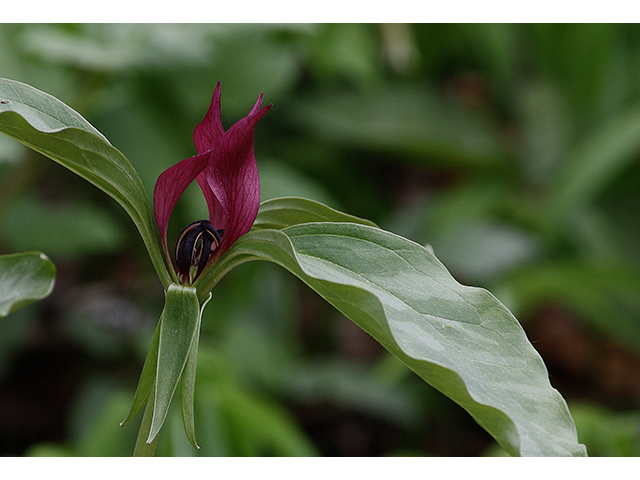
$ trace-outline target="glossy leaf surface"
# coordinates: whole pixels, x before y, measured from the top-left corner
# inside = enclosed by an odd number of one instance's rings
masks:
[[[256,219],[253,226],[254,229],[281,229],[289,226],[303,223],[320,222],[349,222],[372,226],[376,226],[373,222],[340,212],[318,202],[304,198],[294,197],[283,197],[269,200],[262,203]]]
[[[37,252],[22,253],[0,256],[0,317],[6,316],[12,312],[33,302],[48,296],[53,288],[55,277],[55,266],[44,254]]]
[[[133,220],[140,232],[161,280],[166,287],[170,282],[170,278],[165,266],[159,246],[146,193],[138,174],[127,158],[109,142],[79,114],[54,97],[23,83],[6,79],[0,79],[0,132],[4,133],[30,148],[55,161],[92,183],[116,200],[127,212]]]
[[[349,223],[324,222],[295,225],[281,230],[254,230],[240,239],[212,270],[211,275],[219,275],[243,261],[261,259],[277,263],[297,276],[399,358],[422,378],[462,406],[512,455],[532,456],[585,455],[585,448],[577,442],[575,427],[564,399],[550,384],[546,368],[516,319],[495,297],[485,290],[461,285],[427,249],[406,239],[373,227]]]

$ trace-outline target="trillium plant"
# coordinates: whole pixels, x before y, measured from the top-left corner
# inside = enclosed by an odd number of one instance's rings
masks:
[[[574,423],[564,399],[550,384],[545,365],[513,315],[488,290],[460,285],[428,248],[377,227],[374,223],[343,213],[308,199],[289,197],[260,202],[260,185],[254,149],[254,129],[272,106],[262,106],[262,93],[247,115],[225,131],[220,120],[221,88],[217,83],[207,114],[192,134],[197,155],[181,161],[160,174],[154,189],[152,210],[140,178],[129,160],[79,114],[52,96],[17,81],[0,79],[0,131],[78,174],[115,199],[125,209],[137,227],[165,293],[165,303],[148,351],[130,410],[122,422],[123,426],[144,409],[134,455],[152,455],[174,394],[179,390],[185,434],[192,446],[197,449],[194,415],[195,384],[200,326],[203,311],[217,283],[232,268],[247,261],[260,260],[276,263],[295,275],[384,346],[424,380],[463,407],[509,454],[527,456],[585,456],[587,451],[578,441]],[[56,268],[42,252],[29,253],[0,256],[0,315],[5,316],[17,308],[50,294]],[[208,208],[209,219],[193,219],[174,240],[168,237],[170,216],[184,190],[195,181],[199,185]]]

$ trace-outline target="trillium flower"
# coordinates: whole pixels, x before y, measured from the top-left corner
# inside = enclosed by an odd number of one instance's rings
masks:
[[[159,176],[154,189],[154,211],[166,257],[170,261],[167,239],[167,232],[170,216],[180,196],[195,179],[201,188],[208,206],[209,219],[193,223],[187,226],[179,238],[177,248],[177,274],[183,284],[190,283],[190,268],[196,267],[195,279],[208,263],[215,261],[227,251],[237,239],[249,231],[256,218],[260,201],[260,186],[253,145],[255,124],[270,110],[271,104],[261,108],[263,94],[260,94],[255,104],[247,116],[237,122],[225,132],[220,120],[220,81],[215,88],[209,109],[204,119],[195,129],[193,136],[197,154],[180,162],[166,170]]]

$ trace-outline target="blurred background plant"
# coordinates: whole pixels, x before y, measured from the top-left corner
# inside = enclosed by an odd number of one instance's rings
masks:
[[[256,131],[256,149],[264,199],[290,195],[312,198],[349,213],[370,219],[384,228],[430,246],[460,282],[488,288],[515,313],[548,366],[552,383],[568,400],[581,439],[592,456],[640,455],[640,32],[637,25],[473,25],[336,24],[314,25],[5,24],[0,26],[0,76],[28,83],[57,97],[81,113],[133,162],[150,194],[157,177],[165,168],[195,153],[191,138],[194,126],[203,118],[216,81],[222,80],[224,127],[243,117],[261,91],[274,110]],[[201,451],[188,446],[176,408],[161,437],[158,455],[500,455],[491,438],[459,407],[432,389],[294,277],[272,264],[250,263],[233,270],[221,283],[204,313],[196,390],[196,429]],[[0,322],[0,455],[131,455],[137,426],[118,427],[127,411],[164,296],[135,227],[116,203],[82,179],[0,135],[0,254],[40,249],[57,265],[57,283],[51,297],[15,312]],[[170,227],[175,235],[187,223],[207,216],[205,204],[195,186],[177,206]]]

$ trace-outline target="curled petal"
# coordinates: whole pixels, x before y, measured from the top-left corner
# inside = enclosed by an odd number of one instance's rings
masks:
[[[168,255],[167,238],[167,230],[170,216],[179,198],[186,189],[206,167],[211,153],[205,153],[184,160],[164,171],[157,180],[154,190],[154,211],[157,223],[159,228],[164,249]]]
[[[206,173],[206,168],[198,175],[196,179],[204,195],[209,211],[209,221],[218,228],[222,229],[226,228],[227,216],[224,209],[211,189],[207,180]]]
[[[269,109],[271,105],[262,108],[262,93],[247,116],[234,124],[228,131],[224,132],[220,118],[220,81],[214,91],[210,106],[204,118],[196,128],[193,137],[197,152],[196,156],[184,160],[163,172],[158,179],[154,191],[154,210],[167,260],[171,263],[167,242],[167,232],[170,216],[179,198],[193,180],[197,181],[203,192],[209,209],[209,221],[213,226],[212,228],[226,231],[222,241],[211,257],[219,258],[241,236],[249,231],[257,215],[260,199],[260,187],[253,147],[254,131],[255,125]],[[199,272],[204,267],[198,262]]]
[[[211,221],[216,227],[225,229],[225,235],[220,246],[217,251],[217,256],[222,255],[239,237],[248,232],[256,218],[260,201],[260,186],[253,146],[255,124],[264,116],[272,105],[260,108],[262,97],[261,95],[248,116],[234,124],[224,135],[212,153],[212,158],[205,171],[208,187],[219,203],[225,218],[223,222],[212,217]]]

